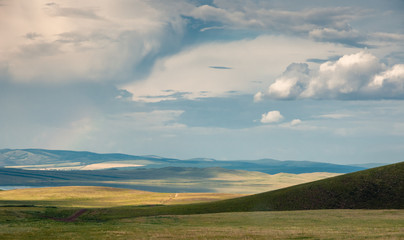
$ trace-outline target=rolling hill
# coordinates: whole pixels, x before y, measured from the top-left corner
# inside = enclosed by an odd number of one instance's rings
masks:
[[[221,207],[229,206],[227,210],[234,211],[251,211],[274,210],[294,210],[317,209],[404,209],[404,162],[395,164],[371,169],[339,176],[318,181],[255,195],[243,198],[235,199],[220,203]]]
[[[343,175],[336,177],[259,194],[229,199],[237,195],[152,193],[124,189],[89,187],[72,187],[3,191],[0,195],[0,239],[100,239],[107,237],[117,239],[152,239],[156,238],[179,239],[187,239],[191,236],[203,239],[324,239],[328,238],[343,239],[403,239],[402,222],[404,214],[404,162],[396,164]],[[311,209],[323,210],[307,211]],[[228,199],[213,202],[219,199]]]
[[[110,219],[118,216],[122,218],[138,216],[175,215],[200,214],[209,213],[232,212],[269,211],[296,210],[329,209],[404,209],[404,162],[371,169],[348,174],[313,182],[249,196],[208,203],[171,206],[161,206],[149,208],[132,208],[100,209],[85,217],[89,219]]]
[[[293,185],[339,175],[336,173],[316,173],[294,174],[279,173],[274,175],[258,172],[239,170],[235,170],[220,168],[198,168],[176,167],[166,167],[164,168],[135,168],[123,170],[105,169],[107,170],[72,170],[68,171],[52,170],[28,170],[12,168],[0,168],[0,188],[6,186],[22,186],[39,187],[62,186],[104,186],[133,189],[157,192],[215,192],[238,193],[254,193],[277,189]]]
[[[251,160],[243,160],[223,161],[212,159],[198,158],[186,160],[182,160],[170,158],[165,158],[154,156],[137,156],[122,154],[101,154],[89,152],[84,152],[40,149],[2,149],[0,152],[0,167],[29,169],[32,170],[89,170],[115,168],[119,169],[136,168],[153,168],[176,167],[208,168],[215,167],[238,170],[257,171],[270,174],[285,173],[292,173],[294,174],[320,172],[341,173],[348,173],[366,169],[365,167],[306,161],[280,161],[271,159]]]

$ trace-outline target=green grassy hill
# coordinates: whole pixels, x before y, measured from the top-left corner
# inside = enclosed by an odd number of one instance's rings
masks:
[[[180,203],[195,202],[195,198],[206,198],[202,196],[191,196],[179,201],[175,205],[169,205],[161,199],[171,199],[171,201],[176,197],[159,195],[155,198],[163,205],[142,206],[138,200],[121,199],[119,203],[113,204],[106,208],[91,208],[79,218],[83,221],[98,221],[147,216],[204,214],[209,213],[234,212],[270,211],[291,210],[328,209],[404,209],[404,162],[357,172],[277,190],[243,197],[205,203],[185,204]],[[30,204],[37,206],[66,206],[97,207],[96,201],[112,201],[111,194],[99,196],[95,198],[82,195],[83,199],[79,199],[80,204],[74,204],[77,197],[71,198],[68,194],[62,197],[59,192],[56,197],[64,199],[54,199],[46,204],[47,198],[31,200]],[[75,212],[78,208],[65,208],[54,208],[46,210],[45,216],[52,217],[69,216]],[[17,199],[15,194],[13,202],[9,197],[3,198],[2,204],[27,204],[26,198]],[[139,198],[148,198],[140,192],[133,192],[130,198],[134,199]],[[25,190],[20,192],[35,191],[41,192],[40,188],[35,190]],[[77,189],[73,188],[73,196],[77,196]],[[42,211],[38,211],[38,217],[45,215]],[[4,191],[4,195],[10,196],[9,191]],[[32,193],[32,196],[41,195]],[[123,196],[118,193],[116,196]],[[222,199],[230,196],[226,195]]]
[[[152,193],[123,189],[91,187],[72,187],[40,189],[28,189],[3,191],[4,197],[0,202],[7,205],[0,207],[0,239],[158,239],[187,239],[191,236],[196,239],[321,239],[329,238],[342,239],[402,239],[404,235],[402,230],[404,211],[404,163],[400,163],[345,175],[265,193],[207,203],[181,204],[183,203],[209,201],[231,197],[231,195],[206,194],[182,194]],[[296,210],[299,209],[339,209],[335,210],[285,211],[267,212],[273,210]],[[339,210],[343,208],[372,209],[391,209],[389,210]]]
[[[89,219],[109,219],[118,217],[121,218],[138,216],[198,214],[207,213],[261,211],[324,209],[404,209],[404,162],[395,164],[362,171],[286,188],[245,197],[237,198],[214,202],[199,204],[168,206],[161,206],[149,208],[131,208],[99,209],[88,215]]]
[[[280,210],[328,209],[400,209],[404,208],[404,162],[376,168],[339,176],[318,181],[273,191],[255,195],[243,198],[235,199],[220,203],[223,207],[228,206],[225,210],[234,211]]]

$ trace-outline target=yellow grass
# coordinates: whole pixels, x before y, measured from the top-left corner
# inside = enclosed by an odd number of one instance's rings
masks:
[[[181,178],[161,179],[145,179],[121,181],[103,181],[103,183],[110,184],[124,184],[142,186],[174,187],[178,186],[185,187],[190,190],[195,189],[208,189],[213,192],[220,193],[251,194],[269,191],[283,188],[299,184],[310,182],[340,175],[339,173],[314,173],[294,174],[282,173],[271,175],[258,172],[252,172],[249,174],[244,174],[240,176],[233,174],[221,173],[214,177],[199,179],[185,179]]]
[[[162,204],[166,205],[187,203],[206,202],[244,196],[240,194],[199,193],[158,193],[126,189],[122,189],[106,187],[76,186],[70,187],[58,187],[40,188],[18,189],[14,190],[0,191],[0,205],[13,205],[30,204],[40,206],[76,207],[85,208],[112,207],[134,205],[158,205]]]

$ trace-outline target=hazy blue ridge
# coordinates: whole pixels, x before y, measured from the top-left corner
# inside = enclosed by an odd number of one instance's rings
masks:
[[[352,166],[367,168],[373,168],[383,166],[388,165],[388,163],[366,163],[362,164],[349,164]]]
[[[282,161],[271,159],[249,160],[244,160],[222,161],[213,159],[201,158],[197,158],[186,160],[153,156],[139,156],[115,153],[102,154],[84,151],[49,150],[43,149],[2,149],[0,152],[0,167],[13,166],[55,164],[75,162],[79,162],[83,165],[106,162],[117,161],[140,160],[146,160],[150,163],[144,163],[143,168],[183,167],[196,167],[200,168],[219,167],[229,169],[253,171],[258,171],[270,174],[274,174],[283,172],[296,174],[303,173],[319,172],[346,173],[358,171],[368,168],[364,166],[342,165],[328,163],[305,161]]]

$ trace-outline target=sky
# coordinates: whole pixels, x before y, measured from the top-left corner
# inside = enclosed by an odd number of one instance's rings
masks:
[[[375,162],[388,163],[404,161],[404,2],[400,0],[360,0],[356,1],[290,0],[286,1],[254,0],[66,0],[53,1],[33,0],[0,0],[0,148],[43,148],[143,155],[155,155],[185,159],[200,157],[228,160],[244,160],[268,158],[283,160],[305,160],[346,164]]]

